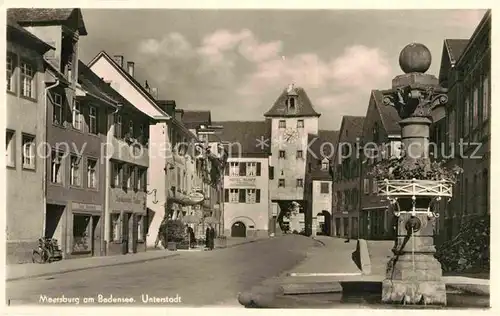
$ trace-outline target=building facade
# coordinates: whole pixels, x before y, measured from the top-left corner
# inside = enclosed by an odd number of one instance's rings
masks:
[[[6,119],[6,181],[7,185],[6,218],[7,263],[27,262],[31,260],[31,251],[36,248],[38,239],[44,234],[44,185],[44,156],[36,154],[38,150],[42,151],[46,136],[46,99],[44,82],[46,74],[46,66],[43,60],[43,55],[54,48],[42,41],[20,26],[12,16],[12,12],[8,12],[7,20],[7,57],[6,68],[7,72]]]
[[[270,197],[278,215],[277,220],[281,230],[300,232],[306,228],[300,223],[305,221],[304,181],[306,170],[306,155],[308,148],[308,134],[318,134],[318,122],[320,115],[315,111],[311,102],[303,88],[296,87],[292,84],[282,92],[269,111],[263,114],[271,123],[270,145],[272,174],[269,182],[270,190]]]
[[[433,142],[446,148],[445,155],[450,158],[449,165],[458,164],[464,171],[454,188],[452,201],[439,204],[440,219],[438,237],[441,242],[453,238],[459,231],[461,223],[469,220],[476,216],[490,215],[489,199],[490,186],[491,116],[491,10],[488,10],[471,37],[468,41],[455,42],[445,41],[446,53],[443,57],[439,82],[449,88],[449,100],[445,115],[442,121],[442,131],[433,130]],[[459,47],[450,53],[451,47]]]
[[[228,142],[227,147],[228,156],[226,166],[224,170],[223,198],[224,235],[235,237],[260,237],[275,233],[274,228],[276,215],[273,217],[269,195],[269,183],[270,179],[269,168],[269,148],[255,143],[260,139],[269,139],[270,131],[270,121],[234,121],[232,122],[213,122],[214,125],[223,127],[220,137],[221,140]]]
[[[311,229],[305,229],[305,234],[309,236],[322,235],[330,236],[332,233],[332,218],[333,210],[336,205],[333,199],[335,197],[332,193],[333,183],[330,169],[330,165],[334,155],[334,150],[337,145],[339,131],[334,131],[320,130],[318,135],[309,134],[308,140],[309,148],[306,161],[307,167],[305,178],[305,186],[304,190],[306,205],[305,222],[311,222]]]
[[[372,90],[367,111],[363,124],[361,147],[364,149],[360,151],[361,162],[360,186],[359,188],[361,203],[359,223],[359,230],[360,238],[372,240],[381,239],[391,239],[393,236],[393,215],[388,208],[388,201],[379,196],[377,184],[375,179],[369,176],[369,174],[375,163],[381,160],[400,155],[400,149],[401,141],[399,121],[401,120],[395,108],[383,105],[383,97],[380,91]]]
[[[361,163],[359,152],[360,148],[360,137],[362,134],[364,117],[352,116],[344,116],[342,120],[337,148],[334,158],[332,168],[334,172],[334,179],[333,190],[336,194],[337,208],[333,215],[333,235],[336,236],[350,238],[358,238],[360,197],[359,187]]]

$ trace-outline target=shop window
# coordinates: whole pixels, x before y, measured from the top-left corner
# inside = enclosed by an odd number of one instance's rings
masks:
[[[91,251],[91,244],[90,240],[91,234],[91,215],[86,215],[74,214],[73,219],[73,253],[85,253]]]

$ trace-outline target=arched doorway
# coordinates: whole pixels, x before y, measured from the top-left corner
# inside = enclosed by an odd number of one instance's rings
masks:
[[[320,224],[320,235],[329,236],[331,235],[331,223],[332,219],[330,214],[328,211],[324,210],[323,211],[317,214],[317,216],[323,216],[324,222]]]
[[[239,221],[233,224],[231,228],[231,237],[246,237],[246,228],[245,224]]]

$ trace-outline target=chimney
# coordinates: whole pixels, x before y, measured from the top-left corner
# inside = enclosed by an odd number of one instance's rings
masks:
[[[175,119],[180,122],[182,122],[182,120],[184,112],[182,109],[175,109]]]
[[[127,71],[130,76],[134,77],[134,67],[135,63],[130,61],[128,62],[127,63]]]
[[[151,95],[153,96],[155,100],[158,99],[158,89],[156,88],[151,88],[150,91]]]
[[[124,67],[124,56],[122,55],[116,55],[114,56],[113,57],[114,61],[122,68]]]
[[[158,100],[157,103],[163,111],[165,111],[168,115],[173,116],[175,115],[176,105],[175,101],[173,100]]]

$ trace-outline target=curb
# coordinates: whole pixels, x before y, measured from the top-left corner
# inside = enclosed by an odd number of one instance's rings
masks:
[[[370,275],[372,271],[371,270],[371,261],[369,253],[367,241],[363,239],[358,239],[357,245],[356,249],[360,258],[361,268],[363,274],[366,275]]]
[[[60,271],[52,272],[48,272],[37,274],[26,276],[10,278],[7,278],[6,281],[7,282],[19,280],[30,279],[42,277],[46,276],[66,274],[67,273],[79,271],[89,270],[97,268],[107,267],[132,264],[141,263],[151,261],[159,260],[171,257],[179,256],[181,254],[170,254],[166,256],[152,258],[142,259],[134,261],[124,262],[117,262],[108,264],[104,264],[86,267],[76,268]],[[77,260],[76,258],[72,260]]]
[[[313,237],[312,238],[313,240],[319,243],[324,246],[326,246],[326,244],[322,241]]]
[[[230,246],[214,248],[217,249],[226,249],[235,247],[246,244],[262,241],[270,239],[271,238],[261,238],[263,239],[258,239],[244,242],[231,245]]]

